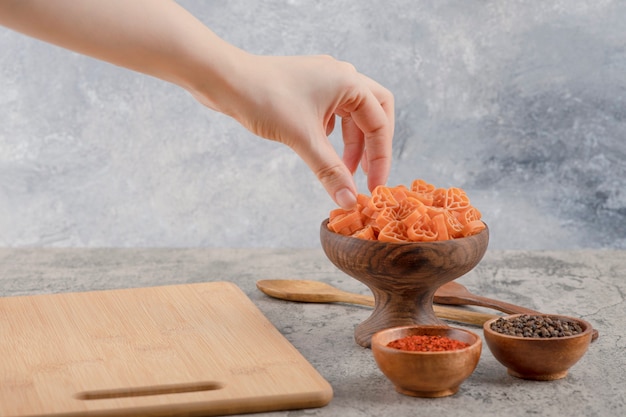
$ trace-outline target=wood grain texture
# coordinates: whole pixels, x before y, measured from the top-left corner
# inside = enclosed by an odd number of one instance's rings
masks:
[[[463,381],[467,379],[474,371],[479,362],[482,349],[482,340],[476,333],[461,329],[421,326],[415,327],[398,327],[377,333],[372,339],[372,352],[377,364],[382,372],[392,381],[397,391],[406,395],[432,398],[448,396],[456,393]],[[463,349],[432,352],[411,352],[388,347],[387,344],[395,340],[416,335],[445,337],[467,343],[469,346]]]
[[[506,367],[509,374],[518,378],[531,380],[550,381],[565,378],[570,368],[580,360],[586,353],[593,337],[593,327],[585,320],[569,316],[550,314],[545,316],[556,319],[579,323],[583,331],[573,336],[544,338],[507,336],[490,328],[496,319],[486,322],[483,326],[484,338],[489,349],[495,358]],[[508,316],[508,319],[512,319],[522,314]]]
[[[375,297],[375,307],[371,315],[355,329],[355,341],[362,346],[369,347],[372,335],[378,331],[391,327],[418,324],[447,326],[444,322],[437,317],[433,309],[433,299],[435,291],[443,284],[458,278],[473,269],[482,258],[487,249],[489,238],[488,228],[473,236],[445,241],[406,243],[391,243],[366,240],[341,235],[328,230],[326,219],[320,226],[320,237],[323,249],[328,259],[341,270],[369,287]]]
[[[105,414],[112,415],[157,414],[216,415],[324,406],[332,399],[332,388],[305,359],[276,329],[236,285],[222,282],[118,290],[0,298],[0,416]]]
[[[336,302],[345,303],[350,303],[374,307],[375,303],[373,296],[351,293],[332,286],[324,282],[308,280],[259,280],[256,287],[267,295],[277,298],[291,301],[315,303],[332,303]],[[496,315],[458,308],[433,305],[433,309],[435,313],[439,318],[446,319],[468,324],[480,325],[482,327],[485,321],[498,317]]]
[[[442,304],[457,305],[473,305],[495,309],[510,314],[541,314],[540,312],[521,306],[516,305],[503,301],[486,297],[471,293],[464,285],[454,282],[449,282],[439,288],[436,293],[434,298],[435,302]]]

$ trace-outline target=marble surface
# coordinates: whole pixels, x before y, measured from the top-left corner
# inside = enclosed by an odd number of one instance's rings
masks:
[[[269,416],[335,416],[348,417],[428,415],[501,416],[620,416],[626,412],[625,386],[626,340],[623,335],[626,318],[626,251],[489,251],[478,267],[458,280],[475,292],[543,311],[583,317],[599,330],[600,336],[564,379],[550,382],[525,381],[510,377],[485,346],[477,369],[454,396],[437,399],[419,399],[398,394],[377,368],[370,351],[359,346],[353,340],[353,327],[369,316],[369,308],[342,304],[304,304],[272,299],[256,289],[255,282],[262,278],[309,279],[327,282],[346,290],[367,294],[367,288],[337,270],[319,249],[71,249],[64,248],[31,249],[1,248],[0,253],[0,296],[6,296],[149,286],[211,281],[230,281],[238,284],[268,318],[332,385],[335,398],[324,408],[261,414]],[[450,323],[476,332],[482,337],[481,329]]]
[[[272,0],[260,2],[182,0],[181,4],[226,40],[255,54],[329,54],[352,63],[361,71],[388,87],[396,96],[397,122],[390,185],[405,184],[418,177],[439,185],[464,187],[492,229],[492,249],[525,249],[626,248],[626,24],[626,3],[615,0],[502,1],[498,0],[397,1],[353,0],[328,1]],[[15,247],[42,246],[69,247],[318,247],[318,225],[333,206],[319,183],[293,152],[277,144],[260,140],[226,117],[207,110],[174,86],[54,47],[0,28],[0,245]],[[340,149],[338,134],[329,138]],[[364,191],[363,175],[356,178]]]

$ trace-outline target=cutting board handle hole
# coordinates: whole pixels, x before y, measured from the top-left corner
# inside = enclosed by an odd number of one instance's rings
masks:
[[[180,384],[175,384],[155,386],[136,387],[91,391],[86,391],[75,394],[75,398],[82,400],[92,400],[111,399],[131,397],[137,397],[161,395],[183,393],[187,393],[218,390],[224,388],[224,384],[217,382],[200,382],[202,383]]]

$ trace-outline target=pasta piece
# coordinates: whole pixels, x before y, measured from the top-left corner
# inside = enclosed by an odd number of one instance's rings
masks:
[[[445,208],[446,202],[446,197],[447,190],[443,188],[438,188],[433,191],[433,201],[432,206],[441,208]]]
[[[413,197],[408,197],[400,203],[397,214],[398,219],[402,221],[406,226],[410,226],[427,212],[427,207],[419,200]]]
[[[397,209],[398,219],[402,219],[406,217],[416,210],[425,210],[424,205],[421,201],[413,197],[407,197],[401,201]]]
[[[412,182],[410,190],[412,191],[424,194],[432,194],[434,191],[436,187],[433,185],[426,182],[422,179],[416,179]]]
[[[448,232],[447,223],[445,219],[444,213],[440,213],[432,218],[433,229],[437,234],[437,240],[448,240],[450,237]]]
[[[375,218],[378,212],[368,204],[367,206],[363,207],[361,212],[363,216],[370,218]]]
[[[399,243],[404,243],[409,242],[406,226],[401,222],[396,220],[388,223],[385,227],[380,230],[378,237],[379,241]]]
[[[462,232],[462,236],[468,236],[476,234],[483,230],[486,226],[485,225],[482,221],[478,220],[474,220],[463,227]]]
[[[452,211],[462,225],[465,225],[476,220],[480,220],[481,214],[475,207],[471,206],[467,208],[462,210],[458,210]]]
[[[443,207],[453,210],[466,209],[470,206],[470,201],[466,194],[462,189],[455,187],[451,187],[446,190],[445,202]]]
[[[424,215],[421,219],[410,226],[407,227],[407,235],[410,241],[417,242],[426,242],[433,241],[437,240],[438,234],[432,229],[432,223],[428,215]]]
[[[407,227],[409,227],[417,222],[421,221],[424,216],[427,216],[426,210],[416,209],[408,215],[401,220]]]
[[[368,206],[371,199],[371,197],[361,193],[357,195],[357,205],[364,208]]]
[[[445,210],[445,209],[441,207],[431,206],[426,206],[427,213],[430,217],[431,219],[440,214],[443,214]]]
[[[449,237],[455,238],[462,237],[462,233],[464,225],[459,221],[452,211],[446,209],[443,213],[446,223]]]
[[[397,220],[396,208],[392,207],[386,207],[378,213],[375,219],[376,224],[378,225],[381,230],[389,223]]]
[[[344,234],[352,234],[363,227],[361,216],[360,212],[355,210],[344,215],[340,215],[336,216],[332,223],[329,222],[329,226],[334,232]]]
[[[377,186],[372,192],[372,196],[369,205],[375,210],[379,211],[387,207],[396,207],[398,204],[397,200],[394,197],[389,187],[381,186]]]
[[[407,194],[409,191],[406,187],[402,185],[397,185],[399,186],[393,187],[390,190],[394,198],[398,204],[402,202],[403,200],[407,198]]]
[[[336,208],[338,209],[331,210],[329,216],[329,220],[331,223],[340,216],[344,216],[350,212],[349,210],[345,210],[341,208]]]
[[[433,193],[435,189],[434,185],[426,183],[425,180],[417,179],[412,182],[410,190],[414,193],[415,197],[421,201],[426,205],[432,206],[433,202]]]
[[[428,206],[432,206],[433,204],[434,195],[431,193],[427,194],[425,193],[415,193],[415,197],[420,200],[423,204]]]
[[[371,226],[366,226],[363,228],[353,233],[352,236],[355,237],[367,240],[377,240],[377,234],[372,226],[370,225]]]

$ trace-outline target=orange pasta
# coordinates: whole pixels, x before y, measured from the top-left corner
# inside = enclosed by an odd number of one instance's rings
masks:
[[[432,220],[434,230],[437,234],[437,240],[447,240],[451,238],[448,232],[447,223],[445,219],[445,214],[441,213],[433,217]]]
[[[378,211],[383,209],[387,207],[397,207],[398,203],[393,194],[391,188],[383,186],[378,186],[373,190],[371,199],[369,203],[371,208]]]
[[[465,225],[476,220],[480,220],[481,214],[475,207],[471,206],[465,209],[452,211],[462,225]]]
[[[475,220],[471,222],[464,226],[462,232],[464,236],[467,236],[475,234],[479,232],[485,228],[485,226],[483,222],[479,220]]]
[[[428,217],[423,218],[424,221],[419,221],[407,228],[407,235],[410,241],[415,242],[419,242],[436,241],[438,238],[438,234],[433,230],[432,223]]]
[[[339,214],[334,217],[333,222],[328,224],[334,232],[344,234],[352,234],[357,231],[364,227],[361,220],[361,215],[359,211],[355,210],[344,214]]]
[[[396,220],[397,220],[397,209],[392,207],[386,207],[378,213],[374,220],[380,229],[384,228],[387,224]]]
[[[371,197],[360,193],[357,197],[357,207],[352,210],[335,209],[330,211],[328,226],[334,232],[363,239],[400,243],[409,242],[444,240],[460,238],[478,233],[486,227],[481,220],[481,212],[472,206],[466,192],[458,187],[438,188],[420,179],[416,179],[411,184],[410,188],[400,185],[394,187],[378,186],[373,191]]]
[[[400,202],[397,212],[398,218],[404,222],[409,225],[413,222],[412,218],[413,218],[415,214],[420,215],[424,214],[426,211],[426,207],[421,201],[414,197],[409,196]]]
[[[352,234],[352,236],[368,240],[377,240],[376,237],[376,233],[371,225],[368,225],[363,228],[359,230]]]
[[[386,224],[380,231],[378,236],[378,240],[382,241],[400,243],[409,242],[406,227],[403,223],[397,220],[395,220]]]

